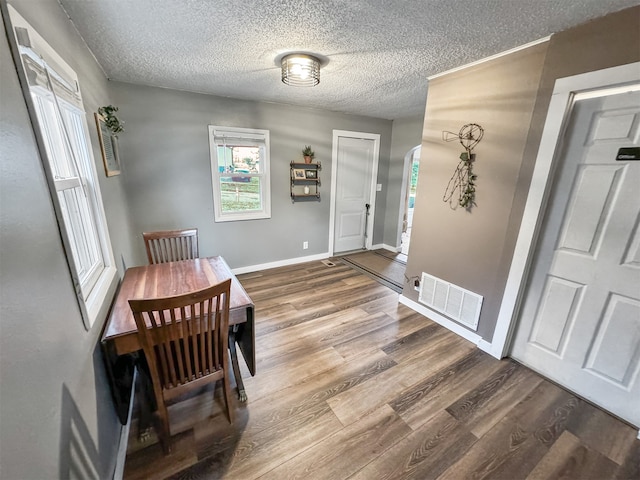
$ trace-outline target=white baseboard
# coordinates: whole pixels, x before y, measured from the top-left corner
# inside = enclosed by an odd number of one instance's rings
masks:
[[[500,352],[496,352],[493,344],[483,339],[480,339],[477,345],[481,350],[498,359],[504,358],[503,357]]]
[[[399,302],[407,306],[413,310],[421,314],[465,339],[473,343],[479,348],[489,354],[497,358],[492,349],[492,345],[477,334],[465,328],[454,322],[437,312],[402,295],[399,295]]]
[[[384,244],[380,244],[372,245],[372,250],[379,249],[385,249],[392,252],[396,253],[400,252],[401,248],[402,247],[395,247],[382,243]]]
[[[323,260],[329,257],[329,252],[304,257],[300,257],[278,261],[261,264],[250,266],[235,268],[231,270],[235,275],[248,273],[295,264]]]
[[[236,268],[232,268],[232,272],[237,275],[240,274],[255,272],[268,269],[291,265],[313,261],[318,261],[326,259],[330,257],[329,252],[325,252],[325,253],[282,260],[278,261],[255,265]],[[378,249],[382,248],[397,253],[399,248],[384,244],[377,244],[372,246],[372,249]]]
[[[232,268],[232,272],[235,274],[249,273],[263,270],[313,261],[323,260],[328,258],[331,256],[328,251],[327,253],[318,254],[304,257],[300,257],[261,264],[236,268]],[[395,247],[382,243],[380,244],[372,245],[371,250],[380,249],[385,249],[397,253],[400,251],[401,247]]]

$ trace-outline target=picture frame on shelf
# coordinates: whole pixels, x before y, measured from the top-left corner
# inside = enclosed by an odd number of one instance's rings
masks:
[[[308,169],[306,170],[305,171],[305,178],[308,179],[317,179],[317,171],[314,169]]]
[[[106,125],[104,117],[97,113],[94,113],[101,152],[106,176],[109,177],[121,174],[120,160],[118,155],[117,138]]]
[[[292,172],[293,178],[298,180],[302,180],[306,179],[305,173],[305,169],[293,169]]]

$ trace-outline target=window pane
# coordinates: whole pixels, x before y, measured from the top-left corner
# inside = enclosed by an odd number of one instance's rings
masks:
[[[234,161],[234,168],[236,172],[240,169],[249,173],[260,173],[260,165],[261,149],[257,147],[233,147]]]
[[[235,173],[254,174],[261,173],[261,166],[262,162],[260,161],[263,148],[257,147],[234,146],[224,145],[217,146],[218,166],[218,170],[221,175],[229,173]]]
[[[79,177],[85,188],[81,186],[57,191],[64,224],[83,295],[86,298],[91,290],[104,264],[94,213],[91,203],[93,196],[89,162],[92,161],[88,151],[88,145],[83,124],[83,113],[60,99],[61,114],[65,124],[60,123],[60,115],[48,91],[33,91],[33,96],[37,109],[37,113],[48,155],[55,179]],[[71,154],[65,135],[69,140],[75,159]],[[76,162],[80,171],[76,174]],[[67,185],[58,185],[63,189]]]
[[[259,177],[244,177],[248,181],[233,181],[228,177],[222,177],[220,181],[221,201],[222,213],[254,211],[259,211],[263,210],[261,198],[261,182]]]
[[[69,133],[69,138],[80,170],[79,174],[82,178],[87,179],[92,177],[91,173],[89,169],[91,158],[88,149],[88,144],[85,137],[83,125],[84,113],[79,111],[68,104],[62,103],[61,105],[64,122]],[[73,169],[75,172],[75,165]]]
[[[41,130],[45,141],[45,145],[54,177],[59,178],[63,178],[76,176],[75,170],[68,162],[68,155],[63,140],[53,101],[49,96],[37,95],[33,94],[34,98],[39,122],[43,127]]]
[[[81,187],[57,192],[63,212],[64,221],[72,250],[72,254],[75,262],[83,292],[88,293],[93,285],[88,283],[92,278],[92,274],[96,268],[103,266],[102,256],[97,243],[96,233],[93,227],[87,220],[91,218],[89,205]]]

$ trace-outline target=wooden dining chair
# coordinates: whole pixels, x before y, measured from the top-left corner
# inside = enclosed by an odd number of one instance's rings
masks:
[[[144,232],[143,236],[147,253],[149,264],[164,263],[174,261],[198,258],[198,231],[195,227],[190,229],[148,232]]]
[[[130,299],[129,303],[135,319],[139,336],[147,362],[158,407],[157,411],[160,422],[158,437],[166,455],[170,451],[170,428],[167,405],[181,395],[198,388],[207,383],[222,380],[223,389],[228,419],[233,424],[234,413],[231,404],[228,357],[228,331],[230,291],[231,279],[198,291],[176,296],[154,299]]]

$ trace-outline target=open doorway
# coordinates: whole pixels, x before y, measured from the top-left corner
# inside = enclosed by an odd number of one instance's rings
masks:
[[[410,239],[418,177],[419,166],[421,150],[421,146],[419,145],[408,151],[405,156],[404,165],[402,197],[399,221],[401,228],[399,229],[400,253],[408,255]]]

